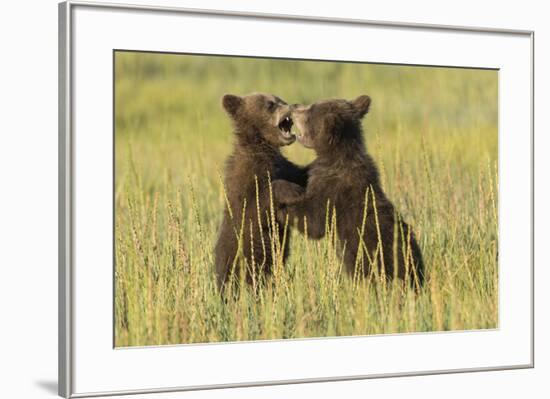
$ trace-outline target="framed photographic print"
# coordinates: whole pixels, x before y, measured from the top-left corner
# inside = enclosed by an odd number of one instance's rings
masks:
[[[59,4],[60,44],[60,247],[60,396],[75,397],[236,387],[533,367],[533,32],[173,8],[72,2]]]

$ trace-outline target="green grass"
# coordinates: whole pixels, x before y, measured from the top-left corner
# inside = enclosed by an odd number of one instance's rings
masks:
[[[498,76],[496,71],[192,56],[130,53],[116,53],[115,174],[115,345],[124,346],[355,335],[406,332],[496,328],[498,324],[497,207],[498,173],[497,96]],[[354,281],[341,270],[341,260],[331,237],[318,241],[308,240],[294,231],[288,263],[278,269],[272,281],[254,292],[251,288],[241,289],[237,299],[223,302],[216,290],[213,253],[224,204],[223,188],[220,176],[232,146],[232,127],[220,104],[221,95],[228,93],[270,92],[292,102],[311,102],[324,98],[349,98],[368,93],[374,102],[364,122],[367,147],[379,166],[385,191],[418,235],[426,266],[427,283],[419,294],[399,284],[381,284],[374,280]],[[314,154],[296,144],[284,149],[289,158],[302,165],[314,159]]]

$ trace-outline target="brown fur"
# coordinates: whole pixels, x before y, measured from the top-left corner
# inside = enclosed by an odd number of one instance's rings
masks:
[[[231,95],[225,95],[222,102],[226,111],[233,121],[235,139],[233,152],[226,162],[225,175],[225,187],[231,211],[226,206],[215,251],[217,280],[221,290],[233,273],[238,281],[240,262],[234,262],[238,249],[238,235],[243,227],[242,252],[247,263],[246,281],[251,284],[254,275],[258,280],[271,273],[274,261],[270,240],[277,240],[283,254],[283,260],[288,257],[290,236],[288,231],[283,244],[284,228],[282,223],[277,223],[275,236],[270,226],[270,179],[283,179],[304,188],[307,180],[307,171],[291,163],[280,153],[280,147],[292,143],[296,138],[289,132],[279,129],[279,122],[290,115],[290,107],[282,100],[275,96],[263,94],[255,94],[242,97]],[[256,268],[252,268],[252,256]],[[256,180],[258,184],[258,194],[256,187]]]
[[[300,132],[297,139],[305,146],[316,150],[317,158],[309,167],[307,189],[288,181],[273,181],[275,199],[284,206],[279,213],[288,213],[297,223],[297,227],[304,233],[306,223],[309,238],[322,238],[325,234],[327,210],[336,214],[336,230],[343,250],[346,270],[353,276],[357,270],[364,275],[368,275],[376,263],[379,272],[384,272],[388,278],[395,276],[404,279],[408,275],[414,283],[423,284],[424,272],[421,252],[411,228],[403,221],[382,189],[376,164],[364,148],[361,120],[370,107],[370,97],[362,95],[353,101],[339,100],[330,100],[318,102],[306,107],[297,105],[291,115]],[[367,213],[362,238],[371,261],[366,256],[358,257],[366,193],[368,188],[368,200]]]

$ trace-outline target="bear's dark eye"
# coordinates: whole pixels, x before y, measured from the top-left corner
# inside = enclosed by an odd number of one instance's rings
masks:
[[[276,107],[276,103],[272,101],[269,100],[267,103],[267,109],[270,111],[274,111],[275,107]]]

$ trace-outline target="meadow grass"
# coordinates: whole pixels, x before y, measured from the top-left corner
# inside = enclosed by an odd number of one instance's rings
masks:
[[[497,96],[498,78],[497,71],[275,60],[116,52],[115,65],[115,346],[126,346],[315,337],[494,328],[498,326],[498,173]],[[363,123],[367,148],[379,167],[385,191],[409,224],[413,226],[423,252],[426,269],[426,284],[419,293],[398,283],[382,284],[372,279],[355,280],[342,271],[342,262],[334,234],[320,240],[308,240],[296,230],[292,232],[291,255],[284,267],[278,267],[271,281],[255,290],[249,287],[239,290],[236,298],[222,301],[216,287],[213,251],[225,201],[222,180],[224,161],[231,151],[233,139],[230,122],[219,102],[224,93],[246,94],[252,92],[271,92],[290,102],[308,103],[324,98],[352,98],[363,93],[372,96],[373,104]],[[283,151],[295,163],[306,164],[315,157],[312,152],[294,143]]]

